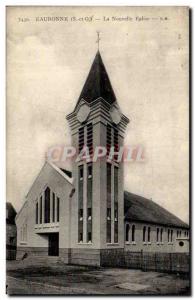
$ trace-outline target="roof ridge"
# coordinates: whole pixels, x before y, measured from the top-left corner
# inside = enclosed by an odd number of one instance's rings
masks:
[[[149,222],[158,224],[162,224],[167,226],[184,227],[189,227],[189,225],[171,212],[159,204],[152,200],[139,195],[137,195],[127,191],[124,191],[124,196],[125,218],[130,218],[138,221]]]

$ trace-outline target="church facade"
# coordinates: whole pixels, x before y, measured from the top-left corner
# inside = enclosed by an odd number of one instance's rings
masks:
[[[71,130],[72,144],[78,154],[87,146],[90,157],[98,147],[104,147],[108,153],[95,161],[86,160],[81,157],[72,162],[72,172],[59,168],[47,160],[27,194],[25,203],[16,217],[17,233],[17,255],[18,259],[25,255],[58,256],[64,263],[91,265],[100,265],[105,252],[111,254],[117,251],[175,252],[188,252],[189,242],[189,229],[188,225],[151,200],[124,191],[124,167],[123,162],[117,159],[117,152],[123,145],[126,128],[129,122],[128,118],[121,112],[100,54],[98,50],[83,89],[73,112],[66,117]],[[111,148],[114,152],[113,159],[108,158]]]

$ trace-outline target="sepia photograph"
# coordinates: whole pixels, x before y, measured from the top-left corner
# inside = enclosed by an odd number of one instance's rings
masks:
[[[189,168],[190,134],[189,122],[190,114],[190,8],[185,6],[6,6],[6,244],[6,294],[11,295],[111,295],[172,296],[191,295],[191,248]]]

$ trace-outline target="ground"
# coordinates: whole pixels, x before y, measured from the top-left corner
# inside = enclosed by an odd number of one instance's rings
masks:
[[[111,295],[115,294],[128,295],[190,295],[189,280],[186,275],[172,274],[153,272],[143,272],[139,270],[112,268],[100,268],[65,265],[61,263],[52,261],[48,263],[42,262],[37,262],[33,266],[33,262],[28,260],[24,261],[7,261],[7,293],[10,295],[27,295],[53,294],[66,295],[75,294],[80,295],[89,294],[93,295],[98,294],[104,294]]]

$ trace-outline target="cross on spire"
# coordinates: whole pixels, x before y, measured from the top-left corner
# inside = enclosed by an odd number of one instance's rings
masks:
[[[100,31],[97,31],[97,39],[96,43],[98,44],[98,51],[99,49],[99,43],[101,39],[100,36]]]

